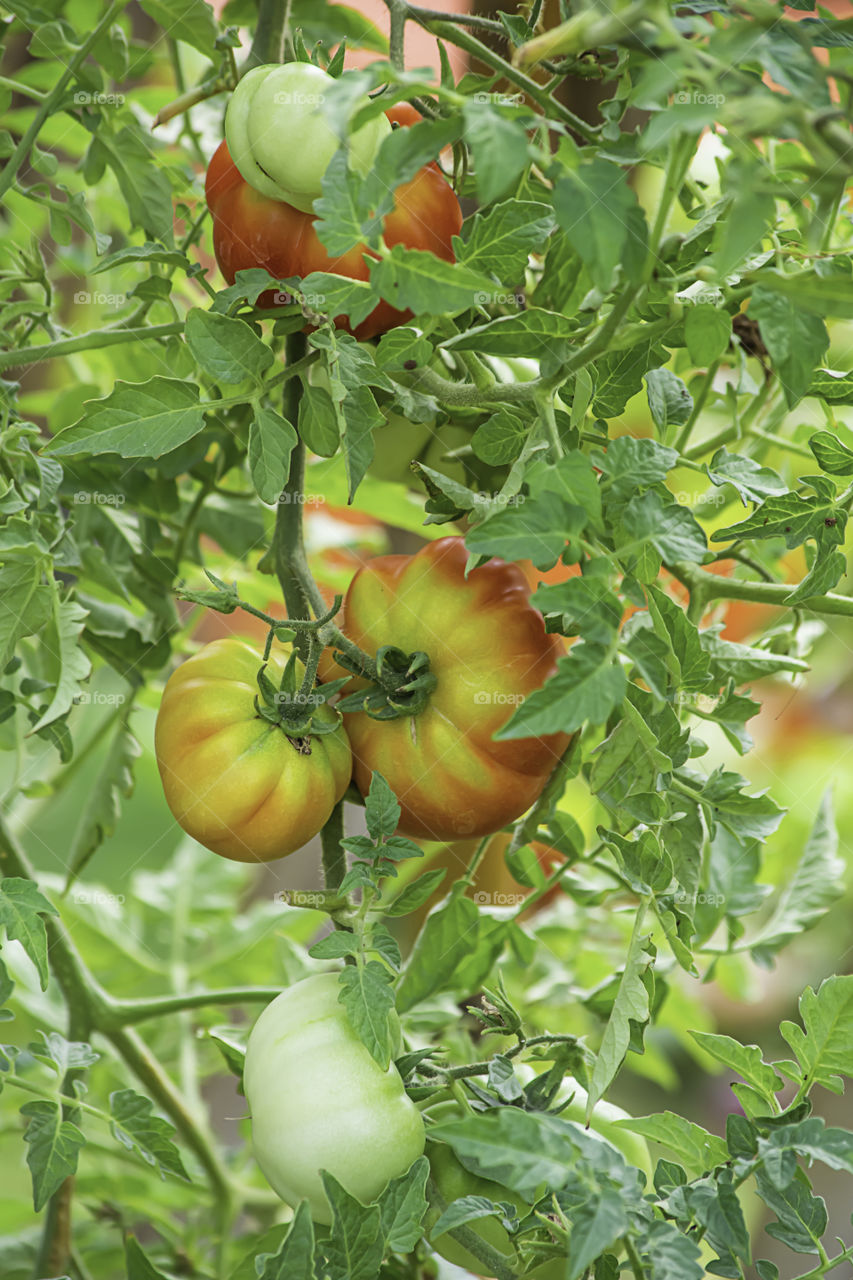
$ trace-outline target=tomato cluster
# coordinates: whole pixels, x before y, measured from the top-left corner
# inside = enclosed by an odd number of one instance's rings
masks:
[[[223,276],[232,285],[239,270],[264,267],[275,279],[302,279],[314,272],[327,272],[359,280],[368,280],[371,252],[361,243],[341,255],[330,255],[314,229],[313,201],[321,194],[321,179],[339,141],[324,122],[317,100],[322,96],[316,80],[331,79],[310,64],[287,64],[282,67],[258,67],[243,78],[233,96],[226,117],[226,137],[210,160],[205,183],[206,202],[212,215],[214,252]],[[383,222],[383,239],[388,249],[396,245],[428,251],[447,261],[454,261],[452,239],[461,230],[462,216],[458,200],[436,163],[431,162],[395,191],[394,206]],[[347,139],[349,161],[358,172],[369,168],[382,137],[393,126],[411,126],[421,118],[415,109],[404,103],[395,105]],[[360,339],[370,338],[404,322],[410,315],[383,301],[352,332]],[[271,289],[258,299],[261,306],[283,305],[286,300]],[[341,328],[351,329],[343,316],[333,318]]]
[[[428,544],[412,556],[376,556],[355,573],[345,599],[341,631],[368,656],[396,652],[403,658],[394,718],[354,709],[330,732],[339,713],[324,704],[316,709],[317,734],[289,736],[287,723],[276,724],[257,713],[259,655],[250,645],[233,638],[209,643],[173,673],[164,692],[156,727],[157,757],[168,805],[184,830],[216,853],[243,861],[267,861],[293,852],[320,830],[352,779],[365,796],[375,771],[382,774],[401,803],[400,833],[435,840],[454,840],[493,833],[520,816],[537,799],[568,740],[564,735],[495,741],[519,704],[554,672],[561,641],[546,633],[541,615],[530,605],[528,580],[519,566],[494,559],[465,575],[468,556],[462,537],[447,537]],[[429,690],[416,704],[406,701],[410,666],[428,674]],[[342,674],[333,654],[325,650],[319,672],[326,680]],[[271,676],[283,673],[287,647],[279,646],[267,665]],[[344,692],[371,691],[368,677],[353,675]]]

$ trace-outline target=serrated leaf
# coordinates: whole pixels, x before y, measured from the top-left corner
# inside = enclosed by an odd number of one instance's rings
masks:
[[[708,304],[700,304],[688,308],[685,315],[685,340],[688,352],[694,364],[700,366],[709,366],[721,357],[728,347],[731,336],[731,317],[723,310]]]
[[[749,317],[759,324],[761,335],[781,384],[787,405],[791,409],[807,392],[814,373],[829,344],[829,336],[823,320],[798,306],[795,298],[788,298],[759,286],[754,289],[749,306]]]
[[[692,1030],[688,1033],[702,1048],[718,1061],[738,1072],[744,1080],[759,1092],[765,1100],[769,1110],[774,1104],[775,1095],[783,1086],[783,1082],[776,1074],[772,1067],[764,1062],[760,1048],[754,1045],[744,1045],[728,1036]]]
[[[38,1213],[67,1178],[76,1172],[80,1150],[87,1140],[77,1126],[61,1117],[59,1103],[39,1100],[24,1104],[19,1111],[29,1122],[24,1133],[24,1140],[27,1145],[27,1163],[32,1176],[34,1209]]]
[[[254,1270],[257,1280],[310,1280],[315,1280],[316,1274],[314,1262],[315,1240],[310,1208],[307,1201],[303,1200],[297,1206],[285,1237],[275,1254],[261,1253],[256,1256],[256,1266]]]
[[[371,286],[398,310],[410,310],[417,315],[455,314],[474,305],[483,305],[492,300],[498,290],[496,283],[484,274],[458,264],[447,263],[430,252],[395,245],[371,270]]]
[[[853,1070],[853,975],[834,975],[822,982],[817,992],[808,986],[799,1000],[799,1006],[803,1027],[791,1022],[782,1022],[780,1031],[797,1056],[804,1079],[810,1087],[818,1084],[835,1093],[842,1093],[841,1077],[850,1075]]]
[[[646,974],[651,973],[655,955],[648,936],[643,936],[636,929],[619,981],[618,989],[590,1078],[587,1102],[587,1122],[595,1106],[604,1095],[621,1067],[631,1039],[631,1023],[642,1030],[650,1018],[649,990],[644,980]]]
[[[430,898],[447,875],[446,869],[436,869],[425,872],[414,880],[391,902],[383,908],[384,915],[391,917],[403,916],[413,912]]]
[[[529,253],[543,244],[554,224],[553,210],[547,204],[524,200],[510,199],[478,212],[463,225],[462,236],[453,240],[457,260],[478,271],[495,275],[505,284],[514,284],[523,279]]]
[[[495,736],[502,740],[573,732],[587,721],[594,725],[602,724],[623,701],[627,685],[626,675],[607,647],[584,641],[573,646],[570,655],[559,658],[556,673],[548,679],[544,686],[527,697],[508,722]]]
[[[649,407],[653,421],[661,434],[665,434],[669,426],[682,425],[688,421],[693,407],[693,400],[682,379],[666,368],[651,369],[645,376]]]
[[[360,1039],[380,1067],[385,1070],[390,1062],[394,1047],[390,1015],[394,1005],[394,994],[391,984],[391,976],[385,966],[377,961],[369,961],[366,965],[345,967],[341,974],[341,1002],[346,1010],[349,1020]]]
[[[146,1163],[157,1168],[161,1176],[170,1173],[186,1181],[191,1181],[183,1165],[180,1153],[172,1140],[175,1130],[168,1122],[153,1113],[153,1103],[147,1098],[130,1089],[114,1091],[110,1096],[111,1130],[115,1138],[129,1151],[136,1150]]]
[[[828,431],[820,431],[811,436],[808,443],[821,469],[828,474],[835,475],[853,475],[853,452],[834,434]]]
[[[83,417],[75,424],[61,431],[44,447],[53,455],[65,455],[115,453],[124,458],[146,457],[159,458],[186,443],[204,428],[204,413],[199,401],[198,386],[156,375],[145,383],[135,384],[119,381],[105,399],[85,403]]]
[[[723,1139],[676,1113],[666,1111],[656,1115],[614,1121],[615,1127],[635,1133],[661,1145],[673,1152],[691,1179],[699,1177],[726,1163],[729,1158],[728,1147]]]
[[[429,914],[416,940],[397,989],[396,1005],[399,1012],[405,1012],[451,982],[455,970],[470,954],[475,947],[479,930],[480,916],[475,904],[468,898],[456,896]]]
[[[4,926],[9,940],[19,941],[37,969],[42,990],[46,990],[48,979],[47,950],[47,935],[42,915],[58,916],[58,912],[40,892],[32,881],[21,878],[6,876],[0,882],[0,925]]]
[[[257,405],[249,430],[247,461],[253,485],[261,501],[271,505],[277,501],[287,482],[290,470],[290,456],[298,441],[298,436],[293,426],[282,415]]]
[[[259,381],[263,373],[274,363],[274,353],[255,333],[246,321],[194,307],[189,310],[186,322],[186,338],[188,346],[199,365],[211,378],[230,384],[237,384],[249,379]]]

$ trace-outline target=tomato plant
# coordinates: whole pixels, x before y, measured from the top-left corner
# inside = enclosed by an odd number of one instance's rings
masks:
[[[315,1],[10,0],[0,46],[0,915],[2,1279],[449,1280],[450,1261],[495,1280],[819,1280],[849,1272],[853,1135],[842,1089],[853,1068],[853,977],[844,971],[850,921],[849,668],[853,621],[847,550],[853,497],[853,233],[847,189],[853,164],[853,51],[846,8],[698,0],[493,6]]]
[[[527,604],[528,588],[523,574],[516,566],[493,560],[465,575],[467,553],[462,538],[443,538],[429,544],[413,556],[378,557],[357,571],[344,602],[343,634],[363,649],[385,653],[386,668],[396,668],[397,688],[391,693],[390,706],[349,711],[345,722],[353,748],[355,781],[365,794],[375,771],[388,779],[402,806],[401,832],[434,840],[492,833],[527,809],[539,795],[568,739],[562,734],[501,742],[494,739],[510,718],[510,710],[554,671],[561,644],[545,633],[541,616]],[[346,690],[370,688],[368,680],[358,676]],[[348,706],[360,705],[365,699],[351,691]],[[388,709],[400,712],[389,719]]]
[[[351,754],[346,734],[334,710],[322,704],[313,707],[311,722],[307,724],[299,691],[304,670],[298,661],[293,666],[295,682],[288,691],[282,682],[265,717],[256,710],[261,655],[248,644],[233,637],[208,643],[173,672],[162,695],[156,726],[156,755],[166,799],[179,825],[202,844],[225,857],[250,863],[282,857],[301,847],[322,828],[350,782]],[[264,666],[267,680],[284,682],[287,655],[273,652]]]

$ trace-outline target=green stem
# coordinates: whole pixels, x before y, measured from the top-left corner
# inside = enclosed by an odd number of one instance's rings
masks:
[[[635,1280],[646,1280],[646,1271],[637,1252],[632,1240],[626,1235],[622,1241],[627,1256],[631,1265]]]
[[[389,60],[395,69],[402,72],[405,68],[404,46],[405,42],[405,25],[409,16],[408,7],[405,0],[383,0],[389,12],[390,23],[389,44]]]
[[[482,1264],[484,1272],[498,1280],[516,1280],[517,1270],[508,1264],[506,1255],[495,1249],[470,1227],[462,1225],[447,1233]],[[447,1204],[431,1177],[427,1184],[427,1192],[430,1202],[441,1212],[447,1209]]]
[[[328,820],[320,832],[325,889],[334,892],[338,890],[346,872],[346,854],[342,844],[344,835],[343,812],[343,801],[339,801],[335,806]]]
[[[97,349],[130,342],[157,339],[183,333],[184,322],[172,322],[159,325],[130,329],[120,329],[114,328],[90,331],[76,337],[59,339],[54,342],[12,350],[0,353],[0,370],[20,368],[89,349]]]
[[[268,1003],[280,993],[280,987],[239,987],[225,989],[178,993],[145,999],[125,1000],[115,1000],[111,1002],[109,1017],[104,1024],[104,1029],[135,1025],[144,1021],[164,1017],[187,1010],[216,1006],[235,1006],[247,1003]]]
[[[598,131],[552,96],[546,89],[467,32],[456,29],[448,20],[421,19],[418,10],[410,6],[408,10],[410,17],[435,36],[457,46],[482,63],[496,71],[520,88],[550,116],[555,117],[567,124],[581,137],[590,142],[598,142]]]
[[[260,0],[258,11],[258,18],[251,50],[247,58],[244,71],[248,71],[253,67],[270,63],[279,63],[283,60],[285,32],[289,19],[290,3],[285,0]]]
[[[706,599],[734,599],[785,607],[787,597],[794,591],[793,584],[759,583],[750,582],[740,579],[727,579],[704,571],[697,566],[686,562],[678,562],[665,567],[691,591],[698,589]],[[812,613],[840,616],[853,616],[853,598],[831,593],[811,597],[799,606]]]
[[[128,0],[114,0],[96,26],[77,51],[48,95],[41,102],[29,127],[21,138],[0,175],[0,198],[11,188],[20,169],[29,156],[30,150],[47,118],[55,111],[65,94],[65,90],[87,58],[92,48],[127,5]]]

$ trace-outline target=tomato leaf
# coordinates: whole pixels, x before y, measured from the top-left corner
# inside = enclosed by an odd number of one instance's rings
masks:
[[[347,966],[340,974],[341,994],[340,999],[357,1034],[376,1062],[384,1069],[389,1066],[394,1048],[390,1014],[394,1006],[394,995],[391,985],[391,976],[385,966],[376,960],[360,966]]]
[[[25,1103],[19,1110],[29,1122],[24,1133],[24,1141],[28,1144],[27,1161],[32,1177],[34,1210],[38,1213],[65,1180],[76,1172],[80,1150],[87,1140],[77,1126],[61,1117],[61,1110],[57,1103],[42,1100]]]
[[[46,990],[48,978],[47,951],[47,937],[43,915],[58,916],[58,912],[48,900],[41,894],[32,881],[16,877],[5,876],[0,882],[0,924],[6,928],[7,939],[19,941],[38,971],[41,989]]]

